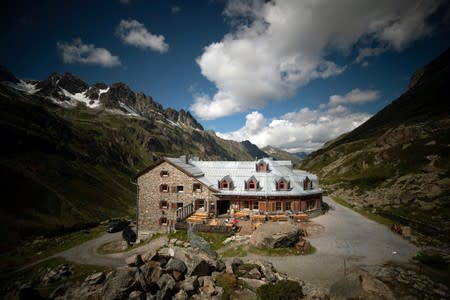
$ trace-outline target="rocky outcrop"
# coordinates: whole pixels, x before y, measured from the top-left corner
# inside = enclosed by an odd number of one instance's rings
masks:
[[[281,248],[294,247],[300,239],[303,234],[300,228],[294,224],[288,223],[266,223],[261,225],[254,231],[250,240],[250,244],[256,247],[261,248]]]
[[[59,100],[65,101],[70,99],[63,95],[61,88],[72,94],[81,93],[85,91],[89,88],[89,85],[79,78],[70,73],[66,73],[63,74],[53,73],[45,80],[41,81],[37,83],[37,88],[40,89],[37,94],[40,95],[53,97]]]
[[[107,92],[100,95],[100,102],[107,108],[113,108],[120,109],[120,102],[130,107],[134,107],[136,100],[136,95],[126,84],[122,83],[113,83]]]
[[[358,299],[363,300],[378,300],[376,299],[394,300],[395,298],[392,292],[386,284],[365,272],[359,271],[351,273],[334,283],[330,288],[330,300]]]

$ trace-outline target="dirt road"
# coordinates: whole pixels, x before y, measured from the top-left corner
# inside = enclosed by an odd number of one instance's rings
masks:
[[[89,264],[106,266],[117,267],[126,265],[125,260],[128,257],[134,254],[141,254],[158,248],[167,243],[167,237],[162,237],[158,238],[145,245],[138,247],[127,252],[117,253],[105,255],[98,254],[96,251],[98,247],[108,242],[121,239],[121,232],[116,233],[105,233],[100,237],[59,253],[54,256],[64,257],[69,260],[82,264]]]
[[[243,260],[260,259],[272,261],[276,269],[289,275],[303,280],[316,286],[327,288],[340,277],[344,274],[344,268],[348,270],[356,266],[373,265],[378,265],[388,262],[406,263],[417,253],[418,249],[399,235],[393,233],[386,227],[368,219],[351,210],[336,203],[328,197],[324,197],[324,201],[328,202],[334,209],[325,215],[315,218],[311,221],[323,226],[323,230],[319,231],[317,235],[310,235],[310,241],[317,250],[315,254],[306,256],[268,257],[253,255],[246,256]]]

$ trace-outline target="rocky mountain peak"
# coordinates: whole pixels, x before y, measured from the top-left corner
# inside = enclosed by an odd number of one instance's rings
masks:
[[[180,123],[184,124],[193,128],[197,128],[198,129],[203,130],[203,128],[197,121],[189,112],[182,109],[178,111],[172,108],[169,108],[165,110],[165,116],[170,120],[176,123]]]
[[[63,101],[69,99],[62,94],[61,93],[61,88],[72,94],[80,93],[88,89],[89,85],[85,82],[76,76],[67,72],[63,74],[55,73],[50,74],[46,79],[37,83],[37,88],[40,89],[39,94],[43,96],[50,96],[59,99]]]
[[[110,86],[109,90],[105,93],[101,94],[100,98],[100,102],[107,108],[117,108],[118,104],[122,103],[131,107],[135,106],[136,100],[136,95],[126,84],[119,82],[120,83],[115,83]]]

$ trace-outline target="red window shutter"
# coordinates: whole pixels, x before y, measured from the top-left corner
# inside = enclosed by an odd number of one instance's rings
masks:
[[[174,202],[171,203],[171,208],[174,209],[178,208],[177,207],[177,204]]]

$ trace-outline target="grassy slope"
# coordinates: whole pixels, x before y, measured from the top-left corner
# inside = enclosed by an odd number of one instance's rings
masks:
[[[300,167],[314,172],[320,175],[322,181],[325,185],[357,191],[375,191],[379,188],[390,188],[393,184],[398,183],[403,175],[415,174],[420,177],[429,175],[430,155],[439,157],[434,163],[434,168],[439,180],[449,179],[450,158],[450,93],[448,86],[450,75],[450,52],[449,50],[423,69],[423,75],[418,83],[365,123],[351,132],[326,145],[321,149],[312,154],[301,163]],[[431,215],[439,215],[439,218],[430,218],[430,211],[421,213],[420,207],[415,206],[413,210],[404,205],[392,210],[395,214],[427,222],[439,222],[443,218],[448,220],[449,209],[449,199],[440,195],[442,206]],[[410,187],[405,185],[405,193],[411,192]],[[414,186],[420,186],[421,182],[414,182]],[[431,202],[434,199],[418,199]]]
[[[1,230],[2,236],[12,242],[2,244],[0,251],[12,247],[19,238],[30,234],[37,235],[60,232],[72,226],[100,221],[110,217],[132,216],[135,209],[135,188],[130,180],[135,173],[163,155],[174,156],[189,153],[203,158],[224,159],[248,159],[249,155],[239,145],[218,139],[210,133],[163,124],[159,122],[121,116],[80,107],[68,109],[53,105],[46,100],[35,96],[26,96],[9,88],[0,85],[0,132],[4,142],[0,150],[0,187],[2,191],[0,215],[5,222]]]

